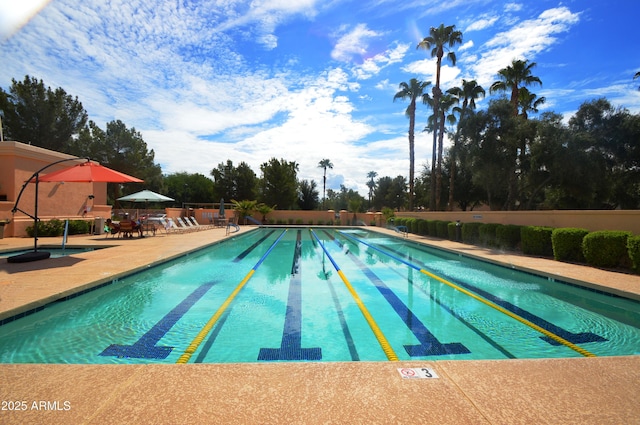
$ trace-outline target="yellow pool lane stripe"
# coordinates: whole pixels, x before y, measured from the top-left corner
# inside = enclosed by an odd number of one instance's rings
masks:
[[[596,355],[541,327],[521,317],[498,305],[477,295],[434,274],[423,269],[419,269],[420,272],[465,294],[507,315],[525,325],[543,334],[561,344],[573,350],[586,357],[596,357]]]
[[[258,262],[248,273],[229,296],[201,330],[177,361],[176,364],[186,364],[215,325],[219,319],[234,299],[253,275],[256,270],[287,231],[285,229]]]
[[[472,292],[467,290],[432,273],[404,260],[377,247],[345,233],[340,231],[341,234],[373,249],[398,261],[416,270],[473,298],[494,309],[543,334],[561,344],[573,350],[586,357],[596,357],[596,355],[545,329],[494,303],[477,295]]]
[[[372,330],[384,353],[389,361],[397,361],[399,360],[395,352],[370,313],[351,284],[337,264],[329,253],[313,230],[309,229],[318,242],[341,278],[343,282],[351,294],[368,324]]]

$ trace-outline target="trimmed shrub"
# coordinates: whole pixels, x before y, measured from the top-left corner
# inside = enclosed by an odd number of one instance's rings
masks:
[[[479,234],[479,240],[482,245],[489,247],[493,247],[498,246],[496,235],[496,231],[499,224],[493,223],[484,223],[478,228]]]
[[[554,228],[537,226],[523,226],[521,229],[521,240],[522,252],[527,255],[553,257],[553,251],[551,237]]]
[[[584,262],[585,260],[582,250],[582,244],[583,238],[590,232],[586,229],[576,228],[558,228],[553,230],[552,235],[552,244],[554,259],[558,261],[563,261]]]
[[[437,235],[437,225],[436,220],[427,220],[428,235],[434,237],[438,236]]]
[[[414,218],[409,218],[406,220],[406,224],[408,232],[410,232],[416,234],[418,233],[418,224],[416,219]]]
[[[68,234],[71,235],[85,234],[89,233],[91,227],[89,222],[84,220],[69,220]]]
[[[417,220],[418,224],[418,234],[424,236],[426,236],[428,233],[428,224],[426,220],[424,219],[419,219]]]
[[[630,236],[627,241],[627,246],[628,252],[632,265],[633,270],[637,273],[640,273],[640,236]]]
[[[468,223],[463,223],[462,228],[462,242],[469,244],[477,244],[479,241],[479,228],[484,223],[474,222]]]
[[[583,253],[585,259],[588,264],[597,267],[605,267],[612,268],[621,266],[624,267],[629,267],[631,263],[628,252],[627,243],[628,239],[632,236],[631,232],[623,231],[596,231],[588,234],[584,237],[582,245]]]
[[[456,240],[456,222],[448,222],[447,227],[447,231],[448,239],[454,241]]]
[[[47,237],[62,236],[64,229],[64,222],[57,219],[53,219],[45,222],[43,221],[37,221],[38,236]],[[29,237],[34,237],[34,226],[29,226],[25,229]]]
[[[520,243],[521,239],[521,226],[515,225],[505,225],[499,224],[496,229],[496,236],[497,246],[501,249],[513,250],[517,249]]]
[[[449,221],[436,221],[436,236],[442,239],[447,239],[448,237],[448,232],[447,228]]]

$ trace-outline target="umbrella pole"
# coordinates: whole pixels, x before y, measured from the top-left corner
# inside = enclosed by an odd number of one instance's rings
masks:
[[[35,194],[34,217],[34,252],[37,252],[38,228],[38,198],[39,180],[39,176],[40,175],[36,174],[35,181]]]

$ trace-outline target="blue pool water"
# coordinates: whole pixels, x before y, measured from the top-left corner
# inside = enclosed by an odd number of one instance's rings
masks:
[[[53,303],[40,311],[0,326],[0,363],[176,363],[192,347],[187,362],[355,361],[471,359],[547,358],[640,354],[640,302],[596,292],[372,232],[356,229],[261,228],[160,266],[154,267],[64,302]],[[209,324],[209,332],[200,332]]]

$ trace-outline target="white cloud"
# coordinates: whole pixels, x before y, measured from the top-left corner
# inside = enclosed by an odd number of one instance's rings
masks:
[[[354,58],[361,58],[366,56],[370,40],[379,36],[381,34],[368,28],[366,24],[359,23],[351,31],[344,33],[344,28],[340,31],[338,39],[331,54],[332,58],[339,61],[350,62],[354,60]]]
[[[470,25],[468,25],[464,31],[464,33],[483,30],[490,27],[494,25],[499,18],[496,16],[489,17],[485,17],[474,20]]]
[[[556,43],[558,34],[566,32],[579,21],[580,13],[573,13],[565,6],[544,11],[537,18],[520,22],[509,30],[497,34],[480,48],[482,52],[478,61],[470,67],[472,73],[481,85],[490,84],[495,78],[497,71],[507,66],[515,59],[526,59],[533,62],[536,55],[548,49]]]

